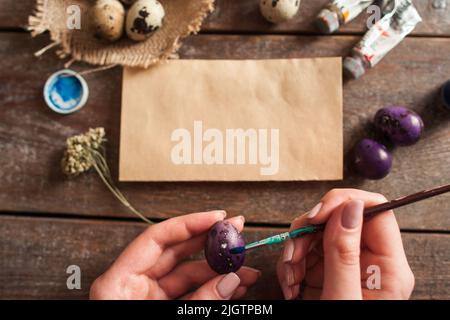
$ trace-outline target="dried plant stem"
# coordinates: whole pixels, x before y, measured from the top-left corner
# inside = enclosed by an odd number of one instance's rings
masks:
[[[67,147],[61,162],[62,170],[68,177],[73,177],[88,171],[89,171],[93,166],[104,183],[117,199],[132,212],[148,224],[153,224],[153,222],[148,219],[131,205],[125,197],[115,185],[110,171],[105,158],[105,150],[103,145],[106,141],[104,128],[100,127],[95,129],[91,128],[86,133],[74,136],[67,139],[66,144]]]
[[[153,224],[153,222],[148,219],[141,213],[132,206],[118,188],[114,185],[109,168],[104,157],[102,153],[101,153],[96,150],[92,149],[90,150],[93,160],[93,165],[99,175],[104,183],[120,202],[132,212],[139,217],[144,221],[149,224]]]

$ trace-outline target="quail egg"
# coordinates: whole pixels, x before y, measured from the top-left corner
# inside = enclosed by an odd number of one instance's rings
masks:
[[[129,38],[135,41],[143,41],[149,37],[157,30],[161,27],[165,14],[165,10],[159,1],[155,0],[137,0],[129,9],[126,19],[126,31]]]
[[[89,9],[89,13],[91,18],[94,35],[99,38],[105,39],[112,42],[118,40],[122,36],[124,27],[125,17],[125,10],[121,2],[117,0],[99,0]]]
[[[300,5],[300,0],[260,0],[260,10],[265,19],[273,23],[279,23],[284,22],[294,17],[297,13],[299,9]]]

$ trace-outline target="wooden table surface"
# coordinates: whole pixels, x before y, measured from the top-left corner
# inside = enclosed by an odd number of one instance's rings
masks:
[[[69,180],[61,174],[59,164],[67,137],[97,126],[105,126],[108,136],[108,161],[117,178],[119,139],[121,72],[119,68],[87,76],[91,94],[87,106],[78,113],[68,116],[57,115],[47,108],[42,97],[42,89],[47,76],[63,67],[52,51],[37,59],[32,54],[49,43],[48,33],[33,39],[23,29],[34,6],[34,0],[0,0],[0,272],[0,298],[86,298],[91,281],[104,271],[121,251],[145,226],[128,213],[106,189],[96,174],[88,174]],[[436,108],[438,88],[450,77],[450,2],[445,9],[434,9],[433,0],[414,0],[423,21],[408,38],[404,41],[373,70],[357,81],[349,81],[344,83],[344,114],[345,152],[364,134],[364,128],[378,108],[398,103],[413,108],[423,116],[426,126],[424,137],[416,146],[395,150],[393,172],[382,181],[365,181],[349,175],[341,182],[187,183],[120,183],[119,187],[134,205],[151,218],[163,219],[187,213],[212,209],[226,209],[230,216],[243,214],[247,220],[246,236],[251,240],[284,230],[293,218],[311,207],[330,189],[337,187],[354,187],[385,194],[390,199],[429,187],[450,182],[450,114]],[[274,27],[264,21],[259,14],[257,0],[216,0],[216,8],[204,24],[201,34],[187,39],[179,52],[182,59],[240,59],[345,56],[365,31],[364,15],[334,35],[324,36],[317,33],[312,25],[313,18],[329,0],[303,0],[299,16],[291,22]],[[416,287],[412,297],[422,299],[450,298],[450,194],[396,210],[409,262],[416,277]],[[258,250],[249,256],[248,264],[263,270],[263,279],[249,292],[249,298],[281,298],[281,293],[274,276],[274,266],[280,247]],[[71,264],[80,265],[82,272],[82,290],[68,290],[66,286],[66,267]]]

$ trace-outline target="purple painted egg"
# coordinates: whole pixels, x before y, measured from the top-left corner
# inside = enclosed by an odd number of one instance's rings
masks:
[[[392,164],[392,156],[385,146],[371,139],[363,139],[355,146],[353,156],[353,164],[356,171],[362,176],[369,179],[381,179],[388,175],[391,170]]]
[[[390,107],[382,108],[375,114],[374,123],[375,127],[389,139],[393,144],[400,146],[407,146],[415,144],[420,139],[424,126],[422,119],[416,112],[405,107],[399,106],[392,106]]]
[[[245,259],[245,252],[233,254],[229,250],[237,247],[241,247],[245,246],[245,241],[243,237],[235,227],[229,222],[225,221],[221,221],[214,224],[209,231],[205,248],[205,257],[210,267],[219,274],[224,274],[238,271],[243,264]]]

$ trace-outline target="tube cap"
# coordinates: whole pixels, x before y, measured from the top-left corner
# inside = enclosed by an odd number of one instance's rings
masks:
[[[363,62],[360,58],[352,56],[348,57],[346,57],[343,62],[344,73],[348,76],[354,79],[358,79],[359,78],[365,73],[365,69],[363,63]]]
[[[339,29],[339,20],[338,15],[334,12],[328,9],[323,9],[318,15],[316,20],[316,24],[319,29],[322,33],[332,33]]]

